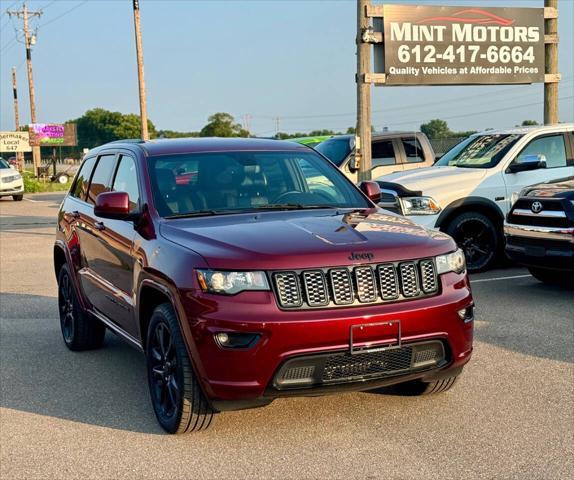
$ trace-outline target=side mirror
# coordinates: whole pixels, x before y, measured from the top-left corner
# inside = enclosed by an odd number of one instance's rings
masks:
[[[363,181],[359,186],[360,190],[372,201],[377,205],[381,200],[382,194],[380,186],[377,182],[371,181]]]
[[[509,165],[508,170],[512,173],[542,169],[547,167],[546,159],[545,155],[541,154],[532,154],[523,156],[516,159]]]
[[[356,163],[356,159],[355,155],[351,155],[351,156],[348,163],[348,168],[350,172],[354,174],[358,172],[359,169]]]
[[[130,214],[129,195],[125,192],[106,192],[99,194],[96,198],[96,202],[94,210],[94,214],[99,217],[104,218],[123,220],[130,220],[134,218],[134,214]]]

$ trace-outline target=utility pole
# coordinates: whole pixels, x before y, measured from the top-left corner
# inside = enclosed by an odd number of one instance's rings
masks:
[[[19,109],[17,92],[16,67],[12,67],[12,76],[13,96],[14,104],[15,126],[15,130],[17,133],[20,129]],[[23,152],[16,152],[17,165],[18,171],[23,171]]]
[[[31,123],[37,123],[36,112],[35,91],[33,79],[33,75],[31,53],[32,40],[29,31],[29,17],[39,17],[42,15],[42,11],[29,11],[26,3],[24,3],[22,10],[14,11],[7,11],[10,17],[13,15],[23,19],[23,25],[26,54],[27,70],[29,90]],[[39,169],[41,165],[41,151],[39,146],[32,147],[34,170],[35,177],[39,175]]]
[[[146,98],[145,85],[144,70],[143,51],[141,31],[141,20],[140,15],[139,0],[133,0],[134,21],[137,58],[138,72],[140,109],[141,127],[141,134],[142,140],[146,141],[149,140],[148,123]]]
[[[370,20],[367,14],[367,7],[369,4],[369,0],[357,0],[357,75],[356,79],[357,85],[357,113],[355,163],[359,168],[358,177],[359,181],[363,181],[371,179],[371,96],[371,84],[366,82],[366,74],[370,73],[371,69],[371,45],[363,40],[363,34],[369,30],[370,24]]]
[[[275,123],[276,133],[276,137],[278,136],[280,128],[280,117],[275,117]]]
[[[555,77],[550,83],[545,81],[544,88],[544,124],[553,124],[559,122],[558,109],[558,81]],[[558,75],[558,40],[555,42],[545,44],[545,75]],[[545,36],[557,36],[558,30],[558,20],[557,16],[554,18],[545,18]],[[557,10],[558,6],[558,0],[545,0],[544,7],[550,7]]]

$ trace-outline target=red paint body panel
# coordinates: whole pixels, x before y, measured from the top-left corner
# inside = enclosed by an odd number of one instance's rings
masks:
[[[202,387],[209,399],[226,401],[264,398],[275,373],[284,360],[295,355],[348,350],[350,326],[387,320],[400,320],[404,344],[433,338],[443,340],[448,360],[442,371],[456,371],[469,360],[472,350],[473,322],[465,323],[456,313],[473,303],[467,275],[450,273],[440,276],[440,290],[435,296],[395,303],[298,311],[281,311],[271,291],[246,292],[230,296],[203,293],[198,285],[196,269],[255,270],[269,271],[359,265],[357,258],[369,258],[371,264],[432,257],[454,251],[457,247],[451,238],[439,232],[427,230],[401,217],[389,215],[374,206],[361,215],[333,210],[267,212],[186,219],[166,220],[159,217],[153,203],[146,157],[155,154],[245,149],[309,151],[300,145],[273,141],[219,141],[207,140],[107,145],[89,153],[88,157],[112,153],[132,156],[137,166],[143,217],[138,223],[98,218],[92,204],[67,196],[61,207],[55,248],[61,250],[75,275],[75,286],[84,310],[100,315],[105,314],[115,329],[145,350],[146,330],[140,307],[147,288],[152,288],[168,297],[175,308],[190,356]],[[212,334],[223,331],[256,333],[262,336],[253,348],[245,350],[226,350],[217,345]],[[362,338],[365,342],[378,342],[382,339],[373,333]],[[94,228],[97,222],[104,224],[104,229]],[[427,373],[414,376],[422,379]]]

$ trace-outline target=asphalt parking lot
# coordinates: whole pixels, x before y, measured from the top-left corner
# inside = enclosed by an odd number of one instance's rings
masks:
[[[459,384],[446,395],[425,398],[401,397],[379,393],[356,393],[322,397],[280,400],[262,409],[219,414],[210,430],[197,434],[175,437],[163,434],[156,422],[148,396],[143,356],[108,333],[105,349],[77,354],[67,350],[61,340],[56,303],[56,284],[52,267],[52,247],[59,193],[29,196],[22,202],[0,200],[0,478],[346,478],[518,478],[549,479],[574,478],[574,291],[540,284],[523,269],[505,268],[472,276],[472,282],[477,308],[475,353]]]

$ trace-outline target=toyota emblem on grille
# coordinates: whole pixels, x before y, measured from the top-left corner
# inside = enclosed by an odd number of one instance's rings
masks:
[[[539,213],[542,211],[543,207],[541,203],[542,202],[536,201],[532,203],[531,207],[531,211],[534,213]]]

